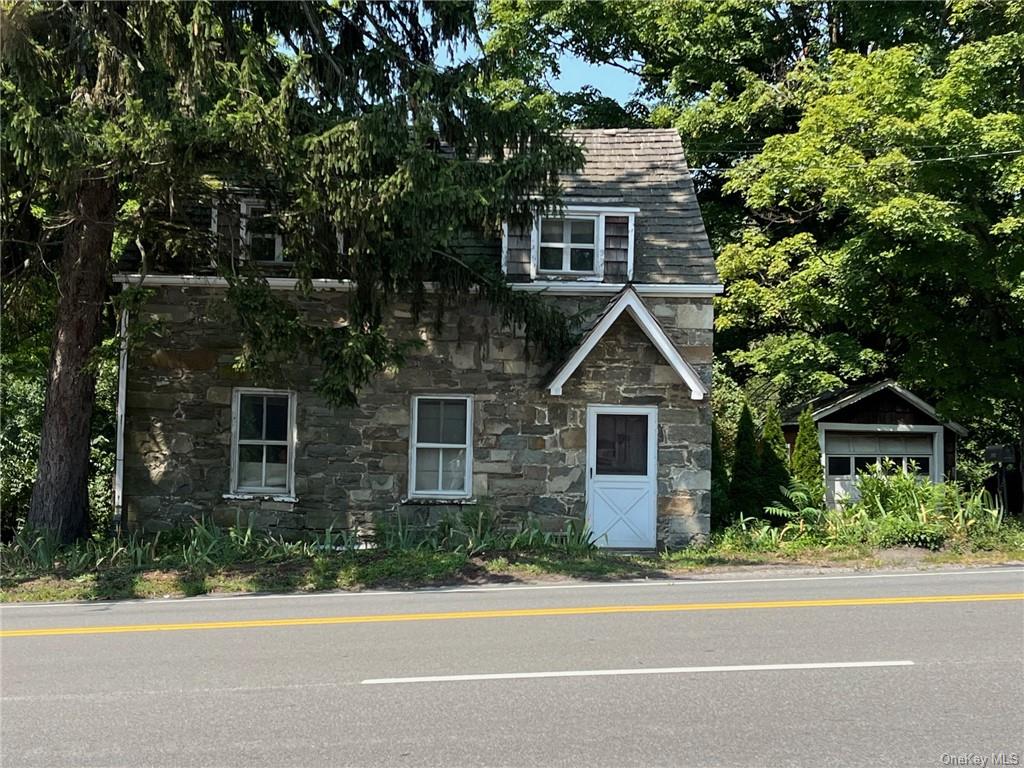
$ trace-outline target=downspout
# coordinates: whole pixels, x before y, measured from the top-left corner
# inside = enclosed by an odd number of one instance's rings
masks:
[[[128,310],[122,308],[119,325],[119,341],[118,388],[117,392],[115,436],[115,466],[113,496],[113,523],[115,532],[124,533],[123,506],[124,453],[124,430],[126,402],[128,348]]]

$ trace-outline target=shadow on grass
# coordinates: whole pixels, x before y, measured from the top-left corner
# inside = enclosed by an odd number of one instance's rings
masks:
[[[617,580],[641,578],[665,578],[670,575],[658,566],[657,561],[646,558],[598,554],[576,557],[560,554],[549,554],[509,553],[504,558],[513,572],[521,571],[530,574],[560,575],[568,577],[601,580]],[[502,566],[493,561],[489,567]]]

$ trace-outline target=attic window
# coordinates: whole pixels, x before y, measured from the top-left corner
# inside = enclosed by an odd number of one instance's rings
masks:
[[[595,274],[596,268],[598,216],[557,218],[542,217],[540,222],[539,271],[543,272]]]
[[[283,263],[283,240],[275,221],[270,215],[270,209],[263,200],[249,199],[241,201],[240,208],[241,217],[240,224],[240,233],[251,261],[265,263]]]
[[[566,204],[561,210],[537,215],[531,225],[504,223],[502,230],[502,271],[515,279],[549,280],[553,282],[564,282],[568,280],[626,283],[633,279],[633,268],[635,221],[641,209],[633,207],[573,204]]]

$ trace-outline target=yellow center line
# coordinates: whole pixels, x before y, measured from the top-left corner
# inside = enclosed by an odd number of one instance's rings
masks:
[[[223,621],[22,629],[0,630],[0,638],[209,630],[383,623],[558,616],[570,616],[768,609],[983,602],[1024,600],[1024,592],[1013,593],[844,598],[801,600],[619,605],[416,613]]]

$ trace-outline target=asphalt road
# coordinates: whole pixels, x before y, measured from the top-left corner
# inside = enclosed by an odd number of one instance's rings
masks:
[[[545,766],[875,766],[1024,765],[1024,568],[969,571],[754,578],[467,589],[417,592],[209,598],[54,606],[11,606],[0,609],[0,760],[3,766],[451,766],[474,765]]]

